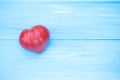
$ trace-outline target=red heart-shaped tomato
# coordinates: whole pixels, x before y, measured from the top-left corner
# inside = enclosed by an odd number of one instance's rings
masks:
[[[27,29],[23,31],[20,35],[19,41],[22,47],[28,50],[33,52],[40,53],[45,49],[46,45],[47,45],[50,38],[50,36],[49,32],[47,28],[41,25],[36,25],[38,26],[34,26],[31,30]]]

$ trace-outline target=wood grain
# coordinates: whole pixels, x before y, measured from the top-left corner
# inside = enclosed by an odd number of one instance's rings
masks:
[[[0,69],[0,78],[3,80],[17,80],[15,79],[22,80],[35,80],[41,80],[39,79],[46,80],[57,80],[55,79],[61,80],[59,79],[68,80],[74,80],[72,79],[81,80],[79,79],[86,80],[99,80],[103,79],[110,80],[119,80],[120,78],[120,53],[119,55],[120,49],[120,41],[118,40],[72,40],[51,40],[48,45],[47,48],[43,54],[38,55],[25,50],[20,46],[17,40],[0,40],[0,45],[3,45],[1,46],[0,47],[0,64],[1,62]]]
[[[49,0],[51,1],[57,1],[57,3],[53,2],[47,2],[48,0],[44,0],[44,2],[32,3],[22,2],[13,2],[16,0],[1,0],[0,7],[0,80],[120,80],[120,26],[120,2],[114,2],[119,0],[105,0],[91,0],[84,0],[88,3],[82,2],[83,0],[73,0],[76,1],[81,1],[82,3],[71,2],[71,0],[67,3],[68,0],[62,0],[64,2],[59,2],[60,0]],[[43,53],[39,55],[28,51],[24,49],[20,46],[18,39],[20,32],[26,28],[30,29],[33,25],[41,24],[46,26],[50,30],[51,38],[49,43],[46,49]]]
[[[120,26],[119,28],[120,22],[120,12],[119,7],[120,9],[120,4],[118,3],[27,3],[1,3],[0,10],[0,27],[1,25],[0,30],[4,30],[0,32],[0,39],[18,39],[20,33],[23,29],[28,28],[30,29],[33,26],[39,24],[45,25],[50,31],[51,35],[51,39],[120,39]]]
[[[14,0],[0,0],[0,2],[120,2],[119,0],[16,0],[18,1]]]

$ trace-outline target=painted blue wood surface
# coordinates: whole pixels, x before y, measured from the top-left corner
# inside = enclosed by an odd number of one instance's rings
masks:
[[[120,2],[119,0],[0,0],[0,2]]]
[[[120,23],[120,3],[0,3],[0,80],[120,80]],[[30,28],[38,24],[42,24],[46,26],[50,31],[51,35],[51,39],[46,49],[42,54],[38,55],[34,53],[27,51],[20,46],[18,40],[20,32],[26,28]],[[9,1],[10,0],[4,0]]]
[[[48,27],[50,31],[51,35],[51,39],[120,39],[120,7],[120,3],[27,3],[1,3],[0,10],[0,27],[1,25],[0,30],[5,30],[1,32],[0,33],[0,38],[3,39],[18,39],[19,35],[18,35],[23,29],[27,28],[31,28],[31,26],[33,26],[37,24],[42,24]]]
[[[22,48],[21,47],[18,42],[18,40],[0,40],[0,45],[3,45],[1,46],[0,47],[0,64],[1,62],[0,69],[0,76],[1,80],[62,80],[60,79],[67,80],[74,80],[72,79],[81,80],[119,80],[120,78],[120,41],[118,40],[51,40],[47,48],[43,54],[42,55],[38,55],[27,51]]]

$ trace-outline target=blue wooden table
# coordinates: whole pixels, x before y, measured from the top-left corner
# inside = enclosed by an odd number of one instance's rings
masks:
[[[100,2],[100,0],[96,0],[99,2],[95,2],[92,0],[85,0],[85,2],[79,1],[81,2],[76,2],[77,0],[70,2],[66,2],[69,0],[64,0],[61,2],[58,0],[58,2],[53,2],[56,0],[51,0],[51,2],[47,2],[46,0],[42,2],[27,2],[29,1],[23,2],[16,2],[12,0],[14,2],[9,2],[9,0],[1,0],[0,5],[0,80],[120,80],[120,5],[119,0],[115,0],[116,2],[112,2],[113,0],[101,0],[104,2]],[[39,55],[28,51],[22,48],[19,43],[18,39],[21,31],[27,28],[29,29],[33,26],[40,24],[45,25],[49,30],[51,34],[51,38],[48,45],[46,49],[43,53]]]

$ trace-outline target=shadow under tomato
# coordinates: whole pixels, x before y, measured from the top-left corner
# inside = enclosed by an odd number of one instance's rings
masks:
[[[46,55],[48,52],[49,54],[49,49],[51,45],[51,41],[53,40],[49,40],[49,41],[46,47],[42,53],[38,53],[32,52],[23,48],[19,45],[20,49],[21,48],[20,52],[25,59],[39,59]]]

